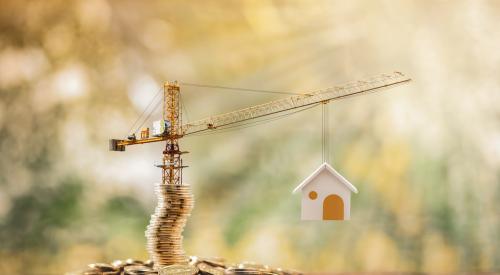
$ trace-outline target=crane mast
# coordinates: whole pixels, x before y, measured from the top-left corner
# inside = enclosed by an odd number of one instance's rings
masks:
[[[168,121],[170,125],[169,129],[165,136],[166,140],[166,144],[163,153],[162,165],[156,165],[162,169],[162,183],[165,184],[176,184],[174,185],[182,184],[182,169],[186,166],[183,166],[181,155],[188,152],[180,151],[179,144],[179,139],[182,138],[182,134],[180,126],[182,125],[182,118],[180,106],[180,88],[177,82],[168,82],[164,84],[163,121]]]

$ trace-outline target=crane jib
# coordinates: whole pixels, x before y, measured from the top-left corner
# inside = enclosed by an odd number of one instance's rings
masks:
[[[383,90],[402,84],[408,83],[412,80],[399,72],[395,72],[391,74],[384,74],[366,79],[361,81],[351,82],[343,85],[292,96],[287,98],[280,99],[227,113],[213,116],[185,124],[180,127],[180,133],[172,137],[168,133],[162,136],[158,136],[149,138],[125,140],[115,139],[110,139],[110,151],[125,151],[125,146],[163,141],[173,138],[177,139],[191,134],[203,132],[234,124],[241,122],[276,114],[319,103],[351,97]]]
[[[245,121],[295,109],[326,101],[337,100],[362,94],[378,91],[409,82],[411,79],[398,72],[387,76],[387,74],[361,81],[354,82],[343,85],[304,94],[281,99],[231,112],[192,122],[182,126],[182,134],[188,135]]]

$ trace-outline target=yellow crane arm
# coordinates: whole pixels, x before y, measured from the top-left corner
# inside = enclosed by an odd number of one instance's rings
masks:
[[[262,117],[318,103],[331,101],[366,93],[378,91],[411,81],[411,79],[399,72],[395,72],[391,74],[384,74],[366,79],[361,81],[352,82],[341,86],[336,86],[324,89],[272,101],[262,104],[199,120],[182,125],[181,131],[184,136],[238,123],[244,121]]]
[[[387,89],[402,84],[410,82],[410,78],[399,72],[395,72],[390,74],[384,74],[358,81],[348,83],[344,85],[332,87],[272,101],[262,104],[210,117],[185,124],[180,126],[179,133],[174,136],[163,136],[139,139],[125,140],[118,140],[114,139],[110,140],[110,150],[117,151],[124,151],[126,146],[131,145],[148,143],[168,140],[170,138],[180,138],[187,135],[211,130],[248,120],[275,114],[318,103],[341,99],[367,93],[375,92]]]

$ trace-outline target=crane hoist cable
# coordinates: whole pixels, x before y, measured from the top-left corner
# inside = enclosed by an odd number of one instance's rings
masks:
[[[324,164],[324,162],[328,162],[330,161],[329,156],[330,152],[329,131],[329,115],[328,102],[321,103],[322,105],[322,160]]]
[[[325,115],[324,104],[322,104],[322,108],[321,127],[322,132],[321,141],[321,145],[322,161],[324,164],[325,160],[325,117],[324,119]]]

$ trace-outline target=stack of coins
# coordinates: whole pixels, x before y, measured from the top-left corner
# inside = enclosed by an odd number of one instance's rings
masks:
[[[153,215],[151,217],[150,223],[145,233],[147,240],[147,248],[151,259],[155,264],[156,269],[164,266],[176,264],[186,264],[189,259],[183,250],[182,243],[182,232],[189,216],[194,205],[194,201],[190,186],[185,184],[179,185],[164,184],[158,183],[155,189],[158,199],[158,204]]]

